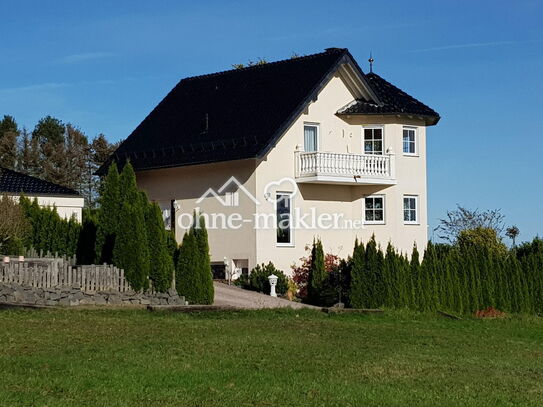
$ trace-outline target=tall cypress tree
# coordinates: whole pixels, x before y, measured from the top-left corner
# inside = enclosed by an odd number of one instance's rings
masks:
[[[119,186],[120,202],[128,202],[133,204],[138,201],[141,203],[147,199],[143,199],[141,194],[137,186],[136,178],[135,173],[133,167],[129,161],[123,167],[119,177]]]
[[[420,269],[421,273],[421,277],[420,279],[421,285],[420,289],[421,309],[426,310],[434,309],[436,301],[433,298],[434,293],[431,281],[432,281],[435,266],[434,265],[435,255],[432,242],[428,242],[428,243]]]
[[[321,304],[321,297],[324,293],[323,292],[327,277],[324,261],[324,251],[320,239],[314,239],[311,254],[311,265],[308,278],[308,298],[310,302],[316,305]]]
[[[156,203],[148,204],[146,216],[147,240],[149,244],[150,264],[149,276],[152,281],[154,289],[159,292],[166,292],[171,286],[174,269],[173,261],[167,246],[167,232],[164,227],[161,210]]]
[[[113,251],[113,263],[118,267],[124,269],[125,276],[131,287],[137,291],[148,289],[149,257],[149,250],[146,239],[140,238],[146,234],[144,216],[139,205],[130,204],[129,202],[124,202],[119,217],[119,226],[116,234],[115,245]]]
[[[452,290],[453,292],[451,304],[451,310],[456,311],[462,313],[465,305],[464,296],[465,289],[463,285],[463,278],[461,258],[457,249],[451,250],[451,251],[447,257],[448,262],[448,266],[450,270],[451,277],[452,283]]]
[[[511,311],[513,307],[512,304],[513,300],[513,296],[511,280],[511,274],[508,267],[509,261],[507,257],[498,258],[496,266],[498,275],[497,279],[498,289],[498,309],[505,311]]]
[[[179,294],[184,296],[189,302],[197,304],[212,304],[214,299],[214,290],[210,263],[208,237],[205,225],[204,218],[196,214],[194,216],[193,225],[189,231],[185,233],[182,244],[179,249],[179,255],[176,268],[176,286]]]
[[[380,261],[377,244],[373,235],[372,237],[366,245],[365,252],[363,274],[363,301],[366,307],[376,307],[380,305],[381,297],[380,289],[381,285],[379,281],[382,263]]]
[[[198,258],[198,245],[192,228],[191,230],[185,233],[184,237],[179,249],[179,256],[176,268],[176,287],[179,294],[185,297],[188,302],[198,304],[200,301],[200,294],[198,274],[198,269],[199,263]]]
[[[384,260],[383,273],[384,296],[383,305],[389,307],[396,307],[399,295],[398,266],[397,255],[395,250],[390,241],[387,246],[386,252]]]
[[[174,265],[174,267],[177,263],[178,258],[179,254],[179,246],[176,240],[175,236],[175,232],[172,230],[167,230],[166,233],[166,242],[168,250],[169,253],[173,261]]]
[[[198,253],[197,252],[198,264],[197,270],[198,272],[197,279],[200,290],[200,296],[199,303],[204,304],[212,304],[214,300],[214,290],[212,273],[210,259],[208,236],[204,217],[200,215],[195,214],[195,227],[194,232]]]
[[[410,288],[411,296],[410,303],[412,308],[420,310],[421,308],[422,302],[420,293],[421,289],[420,275],[421,273],[420,268],[419,253],[417,248],[415,244],[412,252],[410,264]]]
[[[479,276],[477,264],[476,259],[475,249],[471,248],[469,249],[463,249],[463,255],[466,261],[465,261],[467,273],[466,277],[467,279],[467,291],[468,301],[469,307],[466,309],[471,312],[476,311],[480,309],[479,286]]]
[[[93,264],[96,258],[95,246],[97,229],[97,214],[93,211],[89,209],[84,209],[83,212],[82,226],[78,238],[76,255],[78,264]]]
[[[95,250],[97,263],[112,263],[113,254],[113,250],[115,243],[115,237],[117,230],[119,221],[119,217],[122,206],[119,181],[119,175],[116,164],[112,163],[109,168],[107,176],[103,179],[101,187],[101,195],[99,200],[100,206],[97,217],[96,246]]]
[[[361,242],[359,243],[357,238],[355,245],[352,258],[351,277],[351,284],[349,294],[350,303],[353,308],[363,308],[368,306],[365,302],[366,297],[365,294],[365,290],[366,284],[364,272],[365,266],[365,251],[364,246]]]

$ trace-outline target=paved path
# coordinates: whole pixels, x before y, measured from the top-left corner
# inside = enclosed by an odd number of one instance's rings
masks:
[[[224,283],[214,282],[215,295],[214,300],[214,305],[221,306],[228,306],[240,308],[255,309],[289,307],[296,309],[304,308],[319,309],[320,308],[309,305],[278,298],[248,290],[245,290],[235,286],[230,286]]]

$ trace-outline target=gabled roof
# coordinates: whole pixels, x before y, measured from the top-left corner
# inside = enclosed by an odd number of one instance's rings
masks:
[[[34,196],[36,195],[59,196],[79,196],[79,193],[74,190],[18,172],[8,169],[0,167],[0,193],[17,194],[22,194]]]
[[[436,124],[440,118],[439,114],[429,107],[390,83],[375,73],[370,73],[365,76],[370,85],[375,92],[382,103],[378,104],[372,102],[365,99],[359,99],[351,103],[338,111],[338,114],[349,115],[359,114],[366,115],[388,115],[392,114],[397,115],[405,115],[420,116],[427,119],[427,124],[432,125]]]
[[[384,105],[379,93],[382,89],[371,84],[347,49],[329,48],[325,52],[286,60],[183,79],[173,89],[119,147],[106,163],[99,169],[98,174],[103,174],[113,160],[122,165],[128,159],[136,170],[154,169],[232,160],[262,157],[268,152],[291,124],[302,112],[340,67],[348,78],[356,98],[380,106]]]

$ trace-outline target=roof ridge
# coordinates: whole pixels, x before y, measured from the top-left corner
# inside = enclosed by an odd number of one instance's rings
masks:
[[[245,71],[261,69],[268,66],[281,64],[295,61],[311,59],[329,54],[337,53],[338,54],[348,52],[348,48],[327,48],[324,52],[317,53],[284,59],[281,60],[252,65],[250,66],[245,66],[241,68],[234,68],[222,71],[199,75],[182,78],[180,82],[184,82],[189,81],[219,76],[236,72],[245,72]]]

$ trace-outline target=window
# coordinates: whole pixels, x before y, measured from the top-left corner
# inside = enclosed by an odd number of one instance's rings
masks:
[[[417,155],[416,136],[416,128],[403,127],[403,153],[406,155]]]
[[[313,152],[318,150],[318,132],[319,126],[316,124],[304,124],[304,151],[309,152]]]
[[[292,215],[291,198],[291,194],[287,193],[276,193],[276,211],[277,233],[277,241],[276,239],[278,245],[292,245],[292,236],[291,223]]]
[[[374,128],[364,128],[364,154],[374,154],[383,155],[383,127],[376,127]]]
[[[403,207],[404,219],[404,223],[409,224],[418,224],[418,196],[404,196],[403,201],[404,202]]]
[[[384,196],[370,196],[365,198],[365,209],[364,207],[365,215],[365,224],[385,224],[384,201]]]

